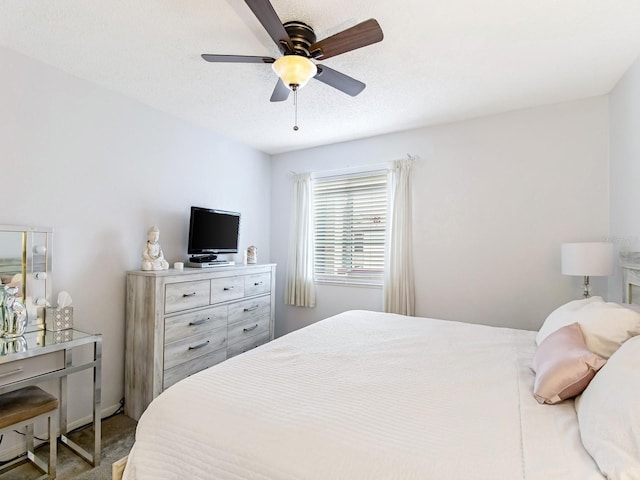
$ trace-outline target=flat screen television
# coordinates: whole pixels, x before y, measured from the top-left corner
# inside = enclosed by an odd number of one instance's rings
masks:
[[[240,213],[192,206],[190,216],[190,222],[188,244],[188,255],[208,255],[215,258],[215,254],[226,253],[238,253],[238,239],[239,233]]]

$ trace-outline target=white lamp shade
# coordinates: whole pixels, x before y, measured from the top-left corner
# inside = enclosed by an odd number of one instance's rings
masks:
[[[278,59],[272,64],[272,68],[285,84],[290,88],[294,84],[299,88],[303,87],[317,72],[317,67],[312,61],[305,57],[292,54],[283,56]]]
[[[585,243],[566,243],[561,245],[561,266],[562,274],[566,275],[587,276],[610,276],[613,272],[613,244],[604,242],[587,242]]]

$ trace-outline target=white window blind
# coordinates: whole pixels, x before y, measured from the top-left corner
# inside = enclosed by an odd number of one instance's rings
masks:
[[[387,209],[387,172],[378,171],[345,176],[314,179],[313,191],[314,200],[315,280],[320,281],[382,285],[384,268],[386,223]]]

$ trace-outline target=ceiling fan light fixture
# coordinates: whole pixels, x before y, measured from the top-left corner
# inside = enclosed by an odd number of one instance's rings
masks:
[[[291,54],[280,57],[272,64],[272,68],[282,81],[286,85],[292,90],[303,87],[310,79],[316,75],[317,71],[316,65],[309,59],[300,55]]]

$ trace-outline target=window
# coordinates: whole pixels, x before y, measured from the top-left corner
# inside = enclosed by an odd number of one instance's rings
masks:
[[[383,285],[387,207],[387,171],[377,171],[344,176],[313,179],[315,261],[314,269],[316,281],[337,282],[355,284]]]

